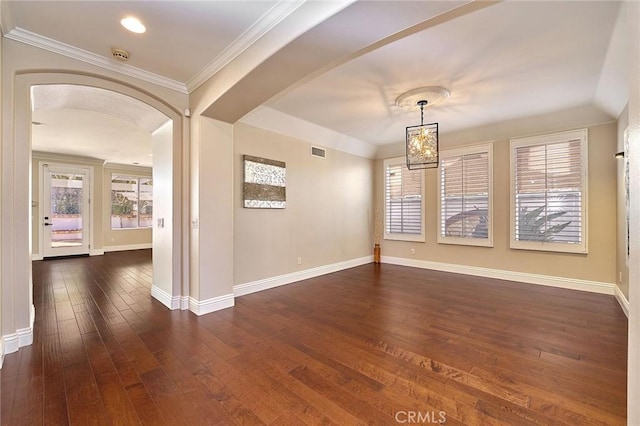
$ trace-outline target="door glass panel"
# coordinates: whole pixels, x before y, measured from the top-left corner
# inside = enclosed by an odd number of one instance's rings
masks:
[[[51,173],[51,215],[50,219],[51,227],[51,248],[68,247],[75,247],[83,245],[83,214],[82,210],[83,202],[83,197],[84,175],[79,174],[65,173]]]

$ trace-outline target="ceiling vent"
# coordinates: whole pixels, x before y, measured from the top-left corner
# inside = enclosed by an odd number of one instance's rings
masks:
[[[326,158],[326,151],[325,149],[313,146],[311,148],[311,154],[313,157],[324,158],[322,159]]]
[[[118,60],[123,62],[128,60],[130,56],[129,54],[130,53],[125,50],[116,48],[112,48],[112,55],[114,59]]]

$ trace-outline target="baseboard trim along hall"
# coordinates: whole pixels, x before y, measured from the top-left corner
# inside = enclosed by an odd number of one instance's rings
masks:
[[[230,294],[217,297],[200,301],[192,297],[184,296],[172,296],[162,289],[154,285],[151,288],[151,296],[170,309],[175,310],[179,309],[184,310],[188,309],[197,315],[202,315],[235,306],[234,305],[234,295]]]
[[[246,283],[240,284],[233,286],[233,295],[237,297],[272,288],[304,280],[350,268],[367,264],[373,262],[373,256],[367,256],[336,263],[308,269],[291,273],[268,278]]]
[[[167,307],[172,310],[181,309],[181,296],[173,296],[168,293],[162,289],[152,284],[151,291],[151,296],[160,302]]]
[[[615,296],[623,311],[627,317],[628,319],[629,315],[629,302],[625,296],[621,291],[617,285],[615,287]]]
[[[535,274],[478,267],[419,260],[385,256],[382,256],[381,261],[383,263],[427,269],[497,279],[569,289],[585,291],[603,294],[614,295],[616,286],[612,283],[608,283],[553,276]]]
[[[34,337],[33,332],[35,317],[35,307],[31,304],[30,319],[30,327],[19,329],[14,333],[2,336],[0,340],[0,369],[2,366],[5,355],[18,351],[19,348],[31,345]]]
[[[152,247],[152,243],[145,243],[141,244],[119,245],[109,246],[105,246],[104,248],[104,252],[126,251],[131,250],[147,249],[151,249]]]
[[[221,296],[217,297],[200,301],[199,301],[192,297],[189,297],[189,310],[197,315],[203,315],[227,308],[233,307],[235,303],[234,294],[228,294]]]

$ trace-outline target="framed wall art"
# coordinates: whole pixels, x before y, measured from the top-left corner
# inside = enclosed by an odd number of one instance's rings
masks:
[[[273,209],[283,209],[286,205],[286,164],[284,162],[246,155],[243,156],[244,170],[243,195],[243,207],[248,208]]]

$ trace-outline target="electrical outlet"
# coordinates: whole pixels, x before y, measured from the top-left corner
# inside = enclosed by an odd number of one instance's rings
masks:
[[[299,257],[297,259],[297,264],[300,265],[302,264],[302,259],[303,258]]]
[[[411,255],[415,255],[416,252],[414,248],[411,248],[410,251]]]

